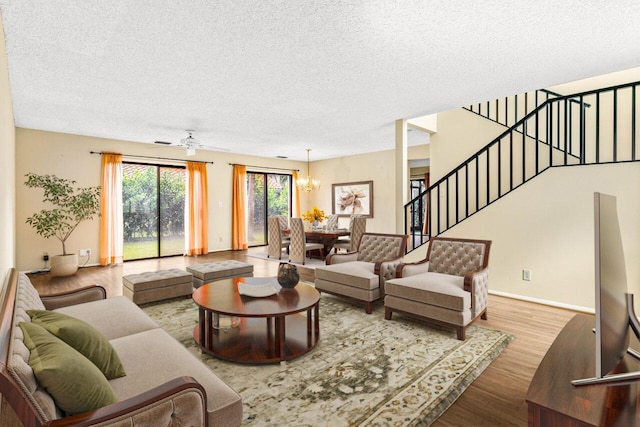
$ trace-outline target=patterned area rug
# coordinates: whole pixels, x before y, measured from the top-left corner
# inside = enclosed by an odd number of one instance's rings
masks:
[[[243,397],[244,409],[243,426],[278,426],[299,425],[363,426],[380,425],[407,426],[428,426],[442,414],[501,352],[512,339],[512,335],[474,325],[467,328],[467,340],[459,341],[452,330],[440,329],[396,315],[392,321],[384,321],[384,308],[379,303],[370,316],[364,310],[327,294],[322,294],[320,305],[321,337],[316,347],[307,354],[285,364],[263,365],[240,365],[219,360],[200,351],[191,336],[198,316],[196,305],[190,300],[181,299],[144,306],[144,311]]]

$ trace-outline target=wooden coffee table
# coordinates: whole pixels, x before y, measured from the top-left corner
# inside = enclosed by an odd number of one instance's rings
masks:
[[[204,285],[194,291],[192,300],[199,306],[199,322],[194,329],[194,338],[202,350],[220,359],[243,363],[273,363],[290,360],[308,352],[316,345],[320,337],[319,318],[319,292],[311,286],[300,282],[294,289],[281,289],[277,294],[266,297],[252,297],[240,295],[238,291],[238,284],[243,282],[249,284],[261,285],[267,283],[277,283],[276,278],[235,278],[217,281]],[[240,318],[236,326],[222,327],[214,327],[214,318],[221,315]]]

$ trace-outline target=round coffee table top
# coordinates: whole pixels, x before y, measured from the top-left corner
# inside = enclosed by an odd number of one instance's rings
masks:
[[[194,291],[193,300],[196,304],[206,310],[225,315],[244,317],[268,317],[292,314],[306,310],[318,303],[321,294],[313,287],[303,283],[298,283],[294,289],[281,288],[276,294],[265,297],[255,297],[240,295],[238,291],[238,283],[258,286],[272,283],[276,289],[280,287],[277,281],[274,277],[263,278],[247,277],[220,280],[203,285]]]

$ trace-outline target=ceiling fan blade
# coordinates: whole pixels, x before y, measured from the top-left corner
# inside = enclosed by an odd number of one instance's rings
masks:
[[[154,141],[155,144],[166,145],[174,145],[170,142],[164,141]]]

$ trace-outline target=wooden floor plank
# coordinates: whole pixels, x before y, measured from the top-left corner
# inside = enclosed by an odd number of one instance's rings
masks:
[[[479,325],[515,334],[515,338],[503,352],[442,416],[433,425],[438,427],[453,426],[527,426],[527,409],[525,395],[534,372],[554,339],[567,322],[576,314],[572,311],[498,296],[489,295],[489,317],[487,321],[477,320]],[[53,278],[48,274],[30,275],[31,281],[41,294],[46,294],[75,288],[91,283],[96,283],[106,287],[108,296],[122,295],[122,275],[171,268],[182,268],[195,264],[232,259],[254,264],[254,276],[276,276],[279,263],[246,256],[246,251],[224,251],[197,257],[174,257],[130,262],[110,267],[82,267],[76,275],[64,278]],[[313,270],[299,266],[301,280],[314,281]]]

